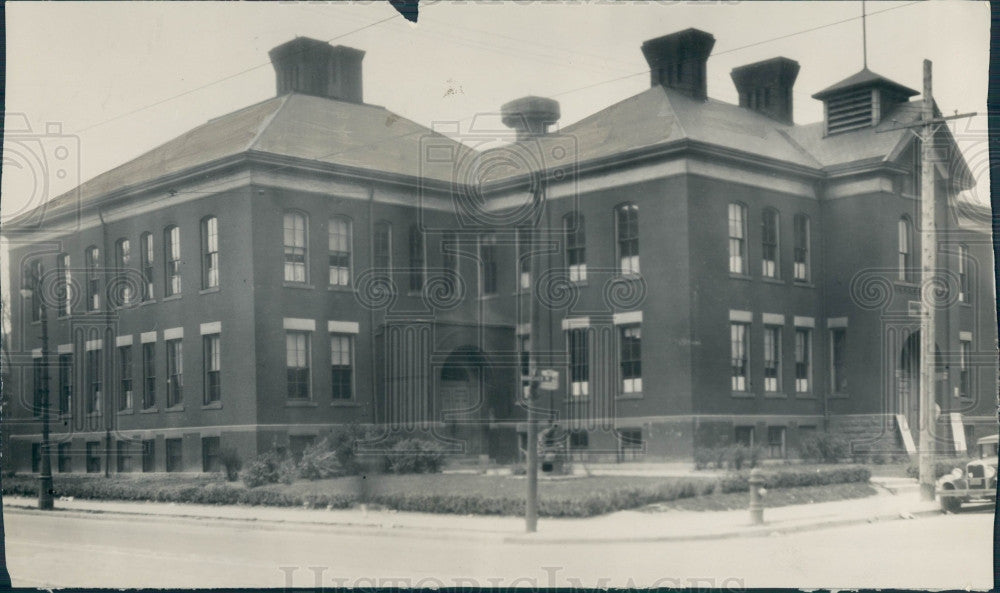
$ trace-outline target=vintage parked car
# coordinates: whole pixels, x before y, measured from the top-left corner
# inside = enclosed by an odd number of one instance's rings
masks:
[[[957,512],[963,503],[978,501],[995,501],[997,492],[998,448],[998,434],[980,438],[977,442],[978,459],[969,462],[964,471],[958,467],[950,474],[941,477],[937,482],[936,492],[943,510]]]

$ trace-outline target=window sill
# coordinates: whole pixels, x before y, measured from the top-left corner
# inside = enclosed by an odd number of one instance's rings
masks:
[[[163,297],[162,301],[165,302],[169,301],[180,300],[182,296],[181,292],[176,294],[175,294]]]
[[[971,308],[973,303],[967,300],[960,300],[958,305]]]
[[[121,416],[126,415],[132,415],[134,414],[134,410],[131,408],[117,411],[117,415]]]
[[[214,401],[216,402],[211,402],[207,404],[203,404],[201,407],[202,410],[209,410],[222,409],[222,405],[221,401]]]
[[[287,400],[285,403],[285,407],[317,407],[318,405],[315,401],[309,400]]]
[[[796,392],[793,396],[797,399],[813,400],[817,399],[817,395],[812,392]]]
[[[638,400],[644,397],[642,391],[637,393],[633,393],[621,394],[616,395],[616,400]]]
[[[360,403],[354,400],[333,400],[330,405],[334,407],[352,407],[354,408],[362,406]]]
[[[830,393],[828,396],[829,399],[847,399],[850,397],[848,393]]]
[[[893,285],[903,288],[907,288],[913,290],[919,290],[921,284],[906,280],[908,281],[896,279],[893,280]]]
[[[804,288],[814,289],[816,287],[811,281],[795,280],[793,282],[793,286]]]
[[[86,415],[87,418],[97,418],[101,417],[102,413],[99,411],[96,411],[92,412],[87,412]],[[40,419],[40,416],[36,417]]]
[[[730,279],[746,281],[752,281],[752,278],[748,275],[729,272],[729,277]]]
[[[281,285],[285,288],[304,289],[311,290],[315,288],[313,285],[307,283],[291,282],[286,281]]]
[[[158,408],[153,407],[151,408],[146,408],[139,411],[140,414],[151,414],[159,412]]]
[[[355,288],[349,285],[343,286],[345,285],[328,285],[327,288],[328,291],[336,292],[351,293],[355,293]]]
[[[165,413],[183,412],[185,409],[183,404],[179,404],[172,407],[169,407],[164,410]]]
[[[494,293],[490,294],[486,294],[484,295],[482,294],[477,296],[478,301],[479,300],[490,300],[498,298],[501,296],[499,293]]]
[[[221,291],[220,287],[216,286],[216,287],[205,288],[200,290],[198,293],[202,295],[207,294],[217,293]]]
[[[573,286],[578,287],[584,287],[589,286],[589,281],[586,279],[581,279],[579,280],[569,280],[568,283]]]
[[[744,391],[731,391],[731,397],[741,399],[756,399],[756,394],[752,392]]]
[[[764,397],[768,399],[787,399],[788,397],[786,393],[780,392],[764,392]]]
[[[766,277],[762,277],[761,280],[766,283],[778,285],[784,285],[787,283],[783,279],[779,278]]]
[[[145,300],[141,301],[140,300],[139,306],[145,306],[153,304],[154,304],[158,301],[154,298],[153,298]]]

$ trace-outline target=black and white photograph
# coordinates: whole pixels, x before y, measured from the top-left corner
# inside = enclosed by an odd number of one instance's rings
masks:
[[[0,588],[518,589],[695,588],[872,588],[992,590],[998,461],[998,331],[988,119],[991,7],[987,2],[891,1],[367,1],[6,3],[3,157],[0,191],[0,562]]]

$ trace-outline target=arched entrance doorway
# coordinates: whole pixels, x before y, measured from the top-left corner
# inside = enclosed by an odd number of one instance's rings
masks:
[[[920,386],[921,382],[920,369],[920,331],[914,331],[903,342],[898,361],[897,372],[897,383],[896,406],[894,413],[904,416],[906,420],[915,443],[919,442],[920,416]],[[946,375],[939,348],[935,345],[934,401],[936,402],[935,417],[940,413],[940,401],[945,388]]]
[[[437,418],[445,423],[445,435],[463,442],[464,451],[469,455],[493,454],[495,448],[491,433],[491,425],[503,411],[498,409],[496,388],[492,366],[483,352],[474,346],[464,346],[454,349],[446,359],[438,377],[438,386],[436,390]]]

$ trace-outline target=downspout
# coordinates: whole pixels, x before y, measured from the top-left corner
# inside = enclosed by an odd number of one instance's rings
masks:
[[[377,414],[376,410],[377,402],[376,333],[374,307],[369,306],[370,354],[370,374],[372,427],[377,423]],[[374,200],[375,190],[374,184],[369,187],[368,205],[369,266],[374,269],[375,261],[374,218]]]
[[[104,411],[105,437],[105,456],[104,473],[106,478],[110,477],[111,441],[112,402],[109,397],[112,391],[112,367],[111,362],[115,352],[111,345],[111,299],[106,289],[104,293],[105,327],[102,338],[108,343],[107,349],[102,343],[102,349],[106,350],[102,365],[104,374]],[[107,228],[102,209],[99,205],[98,214],[101,223],[102,241],[102,273],[105,278],[104,286],[107,287],[108,269],[108,243]]]

